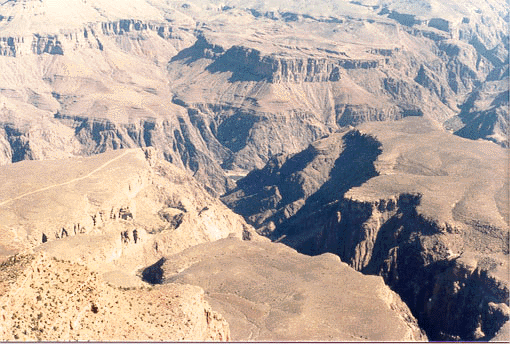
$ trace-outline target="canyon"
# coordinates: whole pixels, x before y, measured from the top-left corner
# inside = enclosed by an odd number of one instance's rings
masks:
[[[332,3],[321,1],[309,6],[283,3],[267,4],[247,1],[172,3],[138,1],[136,6],[109,6],[99,1],[93,2],[70,1],[69,6],[59,7],[51,1],[8,2],[3,5],[0,24],[1,79],[0,102],[0,163],[4,164],[23,160],[90,155],[113,149],[155,146],[163,158],[189,171],[219,196],[234,186],[233,180],[255,168],[261,168],[276,153],[296,153],[312,142],[341,128],[369,121],[395,120],[409,116],[423,116],[432,119],[458,135],[473,139],[483,138],[508,147],[508,9],[506,3],[494,2],[489,5],[473,0],[464,6],[447,6],[434,1],[412,0],[403,14],[398,1]],[[248,29],[239,33],[239,22]]]
[[[0,327],[1,340],[328,340],[339,341],[508,340],[510,323],[509,272],[509,34],[510,8],[508,1],[366,0],[355,1],[135,0],[128,4],[119,0],[30,0],[0,2],[0,262],[0,311],[5,322]]]
[[[509,319],[508,250],[509,244],[508,151],[489,142],[476,142],[453,136],[441,130],[430,121],[418,118],[409,118],[395,123],[368,123],[314,142],[305,150],[294,155],[274,157],[263,169],[253,171],[238,182],[238,187],[222,198],[232,209],[243,216],[262,234],[312,256],[327,252],[336,254],[346,263],[365,274],[382,276],[387,284],[401,296],[432,340],[486,340],[492,338]]]
[[[64,340],[142,340],[153,341],[180,340],[276,340],[328,338],[332,340],[418,340],[426,338],[407,306],[379,277],[362,275],[334,256],[309,257],[259,235],[239,215],[235,214],[184,171],[157,157],[153,148],[110,151],[90,157],[48,161],[26,161],[0,167],[3,178],[0,206],[1,217],[0,316],[4,320],[0,326],[1,340]],[[253,270],[270,277],[264,284],[278,286],[295,283],[288,293],[260,289],[251,296],[253,284],[259,282],[259,276],[250,274],[249,260]],[[191,279],[181,279],[169,274],[174,271],[181,274],[192,268],[194,272],[186,276],[203,275],[203,280],[237,290],[216,290]],[[273,330],[273,322],[296,326],[312,323],[318,324],[302,332],[285,327]],[[353,320],[343,328],[323,334],[347,315]],[[324,326],[321,311],[325,307],[331,308],[331,318]],[[236,323],[239,313],[252,312],[244,322]],[[250,329],[250,323],[258,319],[263,330]],[[364,289],[350,295],[349,289],[357,290],[362,285]],[[338,283],[346,290],[339,295]],[[331,277],[318,282],[323,274]],[[304,293],[307,283],[311,291]],[[219,293],[219,297],[211,297],[211,293]],[[332,299],[338,307],[330,306]]]

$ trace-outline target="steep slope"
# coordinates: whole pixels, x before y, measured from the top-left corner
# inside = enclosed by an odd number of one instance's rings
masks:
[[[466,138],[475,139],[483,138],[497,143],[505,147],[509,148],[508,135],[508,124],[510,116],[509,111],[509,91],[508,87],[510,80],[507,75],[500,80],[486,82],[470,95],[466,101],[461,107],[461,113],[447,122],[452,129],[456,129],[455,134]],[[508,75],[508,66],[506,73]]]
[[[229,328],[225,320],[212,310],[204,298],[203,289],[186,285],[168,285],[156,288],[132,288],[126,289],[114,287],[102,281],[99,275],[84,266],[51,258],[44,254],[14,256],[0,265],[0,318],[0,340],[5,341],[74,341],[78,340],[113,341],[143,340],[148,341],[178,340],[197,341],[229,339]]]
[[[222,199],[266,235],[308,254],[334,253],[359,271],[383,276],[387,284],[400,294],[431,339],[490,339],[509,318],[509,287],[508,264],[509,244],[508,151],[490,142],[475,142],[449,135],[430,122],[415,117],[393,123],[363,124],[357,129],[335,134],[314,143],[304,151],[290,157],[275,157],[264,169],[254,171],[238,182],[238,188]]]
[[[65,160],[25,161],[0,167],[0,212],[2,219],[0,226],[0,244],[2,256],[33,248],[50,253],[58,258],[86,264],[95,271],[99,271],[112,280],[124,278],[135,283],[137,270],[158,260],[162,255],[175,253],[193,245],[226,237],[230,235],[248,238],[252,230],[240,216],[234,214],[218,200],[205,191],[201,185],[183,171],[165,161],[158,160],[152,148],[113,151],[85,158],[72,158]]]
[[[205,302],[203,289],[188,285],[170,285],[153,288],[141,280],[140,269],[157,262],[162,256],[177,253],[190,246],[231,236],[257,240],[257,236],[241,217],[233,213],[184,171],[157,157],[154,148],[111,151],[91,157],[38,161],[24,161],[0,167],[0,217],[0,306],[0,340],[48,341],[89,340],[199,340],[229,340],[230,334],[227,322]]]
[[[445,32],[422,24],[413,29],[395,23],[389,18],[379,15],[353,19],[343,17],[327,25],[316,18],[301,17],[296,14],[296,20],[288,22],[286,27],[274,29],[273,19],[266,19],[264,25],[277,33],[266,34],[261,30],[248,31],[249,39],[237,36],[232,32],[217,34],[207,32],[191,47],[181,52],[171,60],[168,67],[176,104],[184,106],[200,121],[204,136],[215,137],[232,152],[232,157],[224,162],[224,167],[248,169],[261,166],[274,154],[284,152],[289,153],[298,151],[314,140],[342,126],[359,124],[368,121],[393,120],[408,116],[426,116],[441,123],[458,113],[457,105],[485,79],[498,64],[493,65],[471,45],[466,43],[466,28]],[[241,12],[240,16],[250,23],[254,19]]]
[[[24,161],[0,167],[1,184],[0,215],[3,220],[0,226],[2,255],[0,269],[0,340],[228,340],[230,336],[228,321],[234,324],[234,339],[314,339],[417,340],[425,338],[406,305],[377,277],[365,277],[331,255],[318,258],[308,257],[258,236],[249,225],[201,187],[194,179],[168,162],[157,159],[153,148],[110,151],[90,157],[39,161]],[[246,312],[246,302],[256,308],[245,321],[238,319],[239,312]],[[244,301],[235,297],[241,289],[251,295]],[[211,301],[214,310],[227,314],[228,319],[213,311],[204,298]],[[218,290],[203,286],[202,281],[213,283]],[[259,282],[273,287],[252,289]],[[284,286],[289,287],[294,297],[290,299]],[[323,315],[326,305],[331,311],[329,316]],[[251,325],[252,319],[265,324]],[[151,287],[148,283],[165,284]],[[208,298],[214,292],[218,297]]]
[[[283,245],[266,242],[241,241],[235,238],[228,238],[208,244],[199,245],[167,258],[161,266],[160,282],[194,284],[204,288],[207,298],[214,308],[220,310],[230,324],[233,340],[269,341],[324,340],[340,341],[367,340],[413,341],[426,339],[417,325],[409,310],[396,294],[385,285],[380,277],[364,276],[346,265],[333,255],[310,257],[302,255]]]
[[[0,164],[29,159],[44,159],[96,154],[111,149],[156,146],[161,157],[191,172],[213,192],[221,194],[234,185],[228,176],[244,174],[255,167],[261,168],[275,153],[297,153],[313,141],[342,127],[370,121],[393,120],[408,116],[425,116],[441,123],[458,115],[462,118],[452,127],[455,131],[467,126],[459,135],[492,139],[504,145],[508,120],[503,107],[498,107],[496,120],[492,120],[493,112],[477,111],[476,120],[459,113],[458,105],[466,103],[472,93],[489,87],[492,80],[506,80],[504,66],[508,64],[508,4],[500,1],[465,1],[461,4],[429,0],[336,2],[332,1],[289,2],[285,1],[268,2],[241,0],[207,2],[196,0],[184,2],[144,1],[131,2],[94,0],[84,2],[71,0],[62,5],[52,0],[18,2],[9,0],[0,6]],[[503,92],[509,88],[503,81]],[[239,32],[240,25],[248,29]],[[486,123],[479,129],[477,123]]]

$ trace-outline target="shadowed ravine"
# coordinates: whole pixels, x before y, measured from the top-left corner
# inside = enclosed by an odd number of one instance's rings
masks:
[[[343,197],[347,191],[377,175],[373,163],[381,152],[379,143],[372,137],[355,133],[344,137],[345,149],[337,160],[328,180],[317,192],[310,196],[296,215],[283,222],[271,236],[305,254],[317,256],[326,252],[337,254],[342,260],[365,274],[381,275],[385,281],[407,304],[430,340],[490,340],[509,318],[504,312],[493,308],[490,304],[500,304],[508,301],[508,290],[498,288],[497,283],[482,270],[468,271],[461,262],[449,257],[448,249],[438,237],[445,230],[417,214],[416,207],[420,205],[421,195],[403,194],[395,201],[391,200],[377,204],[356,201]],[[374,222],[373,217],[385,219]]]
[[[380,228],[367,226],[374,210],[371,204],[364,204],[345,199],[314,214],[316,220],[314,226],[311,220],[303,222],[303,226],[313,226],[313,230],[309,231],[307,237],[293,236],[283,239],[283,242],[306,254],[317,255],[327,252],[335,253],[344,261],[366,274],[381,275],[389,286],[400,295],[407,304],[430,340],[490,340],[508,319],[508,314],[494,306],[508,301],[508,290],[482,268],[470,268],[460,259],[450,257],[447,248],[440,241],[441,228],[416,214],[416,207],[419,203],[420,198],[412,195],[402,195],[390,209],[394,207],[393,214]],[[338,223],[338,214],[342,214]],[[484,335],[477,337],[477,332]]]
[[[345,193],[352,188],[361,185],[373,177],[378,175],[373,163],[381,153],[381,144],[371,136],[363,134],[358,131],[352,131],[344,136],[343,141],[344,148],[341,154],[335,162],[328,179],[321,187],[318,191],[308,197],[305,204],[298,212],[295,216],[290,218],[283,222],[271,237],[274,239],[280,238],[282,235],[291,236],[295,233],[302,232],[304,228],[312,228],[317,226],[313,224],[319,222],[324,218],[318,214],[324,212],[324,205],[328,205],[342,199]],[[306,254],[321,254],[319,252],[315,253],[313,249],[308,247]],[[291,242],[283,239],[282,242],[294,246]],[[292,168],[296,169],[297,165]]]
[[[507,252],[506,229],[494,227],[490,238],[480,237],[480,225],[460,225],[449,220],[436,220],[443,215],[424,216],[423,211],[431,208],[431,201],[440,202],[452,192],[447,189],[432,192],[418,187],[415,181],[425,177],[433,183],[453,177],[453,172],[444,164],[439,169],[424,159],[422,169],[408,173],[406,159],[415,159],[414,151],[398,158],[402,165],[388,162],[392,169],[388,174],[380,175],[378,171],[384,171],[391,145],[389,139],[381,140],[370,134],[362,134],[360,129],[318,141],[302,152],[288,158],[275,158],[263,169],[254,171],[238,182],[238,189],[222,198],[233,209],[242,215],[268,237],[296,249],[301,253],[313,256],[329,253],[335,254],[355,269],[365,274],[382,276],[386,284],[399,295],[411,310],[430,340],[491,340],[509,319],[508,306],[508,288],[504,281],[497,255],[479,258],[477,245],[486,245],[483,252]],[[414,126],[410,133],[410,140],[415,140],[417,127],[425,134],[428,129],[418,120],[411,120]],[[467,159],[473,166],[471,155],[456,155],[456,159]],[[400,135],[398,144],[410,146]],[[458,148],[462,141],[456,141],[449,146]],[[399,171],[404,171],[401,177],[393,177]],[[472,236],[480,239],[466,242]],[[385,180],[394,181],[386,184]]]
[[[0,1],[0,341],[187,340],[319,341],[510,340],[510,276],[509,113],[510,79],[509,46],[510,0],[349,0],[231,0],[225,1],[105,0],[44,0]],[[31,257],[2,265],[3,258],[29,250]]]
[[[497,282],[480,269],[470,271],[458,260],[448,257],[447,248],[443,246],[436,236],[441,234],[441,229],[416,214],[415,206],[420,202],[418,197],[411,195],[402,195],[397,202],[395,214],[379,228],[367,228],[368,219],[373,215],[371,205],[345,200],[335,204],[314,215],[316,220],[312,237],[292,237],[281,240],[303,253],[317,255],[327,252],[335,253],[344,261],[366,274],[381,275],[389,286],[401,296],[431,340],[490,340],[508,319],[504,312],[491,308],[491,304],[503,304],[508,300],[507,290],[498,288]],[[479,326],[484,337],[473,336]],[[439,249],[437,258],[429,251]],[[303,226],[312,226],[312,218]],[[338,214],[342,214],[340,222],[337,222]],[[376,232],[375,238],[370,235]]]

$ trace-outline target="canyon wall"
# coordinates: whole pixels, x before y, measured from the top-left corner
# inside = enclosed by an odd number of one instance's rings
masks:
[[[238,187],[222,198],[230,207],[241,214],[263,234],[275,241],[284,243],[305,254],[314,255],[330,252],[338,255],[343,262],[366,274],[382,276],[387,284],[402,297],[432,340],[487,340],[493,338],[509,319],[508,278],[508,200],[505,159],[506,151],[492,143],[472,142],[443,133],[429,122],[417,119],[408,119],[389,125],[363,125],[356,129],[335,134],[314,143],[304,151],[288,157],[275,157],[262,169],[253,171],[238,182]]]
[[[94,154],[117,148],[155,146],[164,158],[186,169],[217,195],[233,188],[233,181],[254,168],[261,168],[276,154],[298,153],[314,141],[341,128],[373,121],[391,121],[411,116],[428,117],[458,135],[473,139],[484,138],[507,147],[508,56],[505,9],[501,4],[480,7],[480,11],[469,14],[456,7],[449,14],[426,11],[419,17],[412,5],[405,14],[390,1],[375,7],[357,3],[341,4],[345,11],[334,10],[327,16],[290,9],[277,11],[262,10],[253,4],[204,9],[198,4],[191,6],[152,4],[157,9],[132,17],[109,16],[104,12],[100,21],[96,15],[50,28],[39,21],[51,12],[33,9],[46,4],[8,5],[0,23],[0,48],[2,71],[0,97],[0,164],[30,159],[46,159]],[[34,12],[34,24],[30,30],[15,31]],[[233,17],[254,29],[240,35]]]

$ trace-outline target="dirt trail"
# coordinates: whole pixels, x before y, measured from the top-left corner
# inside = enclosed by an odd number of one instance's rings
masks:
[[[27,196],[34,194],[54,188],[63,186],[79,181],[86,179],[90,177],[95,173],[103,169],[110,164],[115,161],[123,157],[129,153],[134,151],[127,150],[123,153],[117,157],[113,158],[107,162],[87,174],[87,175],[80,177],[61,183],[52,185],[45,187],[29,192],[23,194],[19,196],[0,202],[0,206],[4,206],[4,205],[13,201],[18,200]]]

